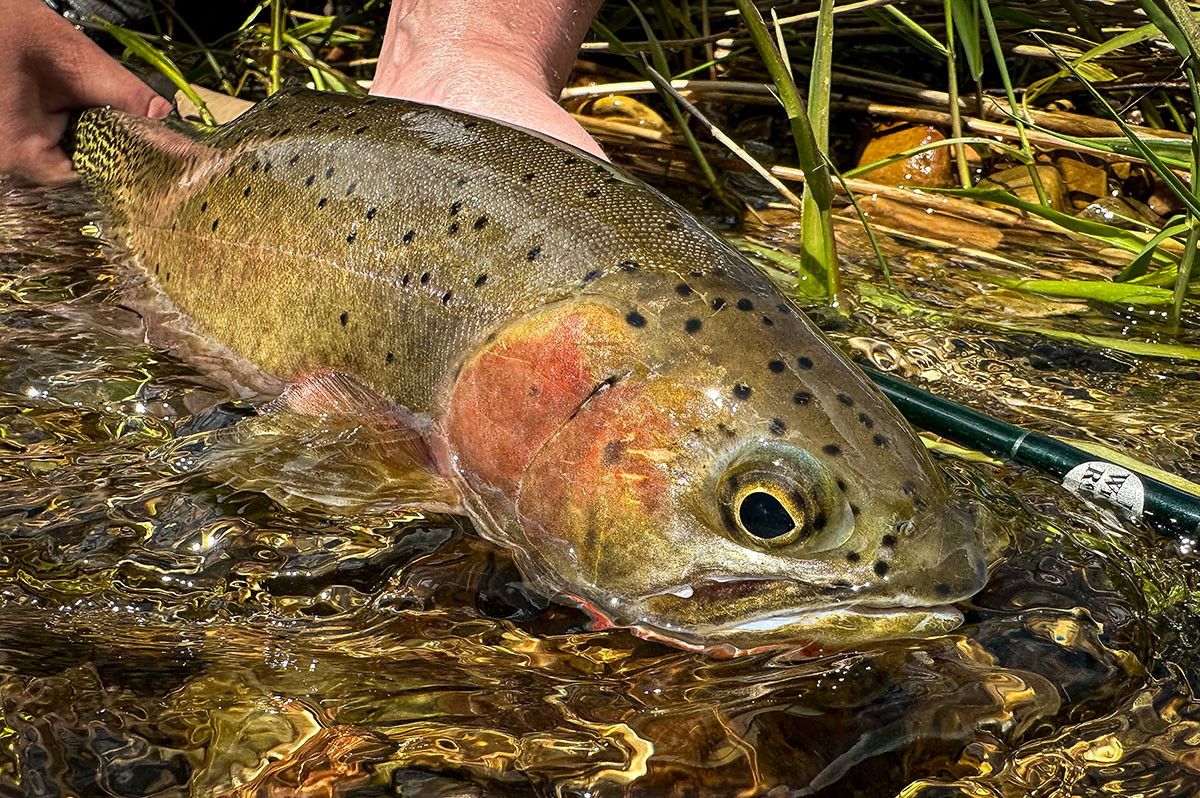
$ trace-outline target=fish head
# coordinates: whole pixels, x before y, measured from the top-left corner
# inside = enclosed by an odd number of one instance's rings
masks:
[[[822,649],[851,647],[873,640],[945,633],[962,621],[952,604],[977,592],[986,581],[985,521],[977,507],[956,498],[906,422],[870,381],[768,285],[692,275],[665,299],[660,285],[619,297],[588,296],[527,319],[501,335],[465,366],[456,391],[451,438],[474,493],[475,516],[485,527],[502,528],[531,580],[578,603],[600,621],[687,648],[731,655],[782,645]]]

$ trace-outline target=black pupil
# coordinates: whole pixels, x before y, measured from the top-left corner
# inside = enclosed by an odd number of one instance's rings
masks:
[[[758,538],[771,539],[785,535],[793,529],[794,522],[790,514],[777,498],[767,493],[757,491],[750,494],[743,499],[738,511],[740,523],[747,532]]]

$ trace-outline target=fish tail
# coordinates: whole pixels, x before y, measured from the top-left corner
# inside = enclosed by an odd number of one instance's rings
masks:
[[[188,155],[201,145],[191,137],[150,119],[106,108],[92,108],[80,114],[67,143],[73,164],[84,182],[117,223],[127,222],[136,212],[135,203],[177,183],[188,162]]]

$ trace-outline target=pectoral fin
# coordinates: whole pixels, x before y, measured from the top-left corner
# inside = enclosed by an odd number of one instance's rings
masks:
[[[453,483],[441,474],[421,420],[346,375],[329,372],[289,386],[280,397],[264,406],[259,414],[226,428],[187,437],[173,444],[164,455],[190,473],[204,473],[238,489],[264,493],[288,509],[319,509],[345,515],[390,511],[401,508],[443,513],[461,513],[461,499]]]

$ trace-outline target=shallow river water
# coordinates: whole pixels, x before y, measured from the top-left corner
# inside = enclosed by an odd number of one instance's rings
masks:
[[[0,794],[33,796],[394,796],[920,796],[924,798],[1097,795],[1193,796],[1200,793],[1200,709],[1190,690],[1200,683],[1200,618],[1189,542],[1168,541],[1081,503],[1045,476],[1000,464],[944,457],[948,478],[977,493],[999,519],[1006,543],[985,590],[964,608],[968,623],[951,635],[796,661],[775,653],[720,661],[646,642],[620,630],[589,632],[583,614],[525,591],[510,558],[453,518],[422,517],[398,509],[348,519],[289,509],[189,465],[218,432],[254,411],[184,363],[141,343],[135,317],[120,307],[118,271],[84,230],[86,205],[73,190],[37,192],[0,186]],[[939,393],[1039,431],[1097,441],[1192,479],[1200,478],[1200,364],[1134,357],[1055,337],[1044,330],[1187,344],[1147,311],[1038,300],[995,287],[1004,264],[895,249],[896,290],[885,290],[869,260],[849,258],[850,317],[817,314],[839,343]],[[1016,232],[991,248],[1049,273],[1081,253]],[[747,233],[768,246],[795,237],[783,224]]]

